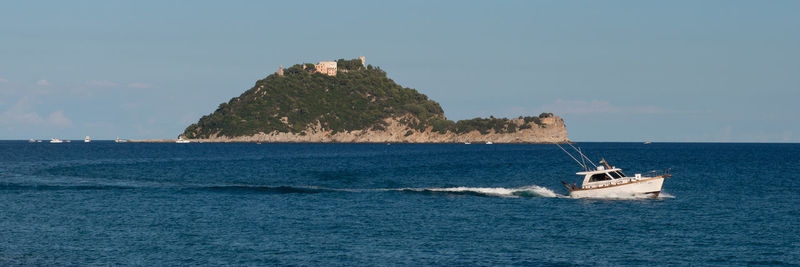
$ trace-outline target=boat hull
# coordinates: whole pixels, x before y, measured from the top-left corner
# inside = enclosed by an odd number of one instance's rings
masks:
[[[624,198],[651,197],[656,198],[660,193],[664,181],[664,177],[655,177],[653,178],[646,178],[641,180],[623,184],[612,185],[603,187],[580,189],[575,189],[570,192],[570,197],[579,198]]]

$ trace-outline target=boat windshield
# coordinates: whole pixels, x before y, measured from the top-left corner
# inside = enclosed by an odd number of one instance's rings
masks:
[[[610,178],[605,174],[605,173],[601,173],[599,174],[595,174],[590,177],[589,182],[594,182],[608,180],[612,179]]]
[[[619,179],[623,177],[624,176],[619,173],[620,172],[613,171],[608,173],[610,174],[609,175],[613,177],[615,179]]]

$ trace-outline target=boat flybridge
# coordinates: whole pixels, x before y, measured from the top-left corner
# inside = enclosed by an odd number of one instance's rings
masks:
[[[575,183],[571,184],[561,181],[569,192],[570,197],[583,198],[619,198],[645,196],[656,198],[660,193],[665,178],[672,177],[667,171],[652,171],[645,174],[635,174],[632,178],[623,173],[622,169],[610,166],[604,158],[599,162],[605,165],[597,166],[586,156],[581,151],[570,144],[578,153],[581,161],[559,145],[558,146],[582,167],[584,171],[575,173],[584,176],[583,180],[580,186]],[[594,169],[589,168],[586,162],[593,165]]]

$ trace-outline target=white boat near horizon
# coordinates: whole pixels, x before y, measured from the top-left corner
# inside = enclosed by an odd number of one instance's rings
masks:
[[[648,197],[657,198],[661,192],[664,180],[672,176],[668,170],[662,171],[652,171],[644,175],[638,173],[631,177],[626,175],[621,168],[617,168],[609,165],[605,159],[601,159],[600,163],[605,165],[597,166],[586,156],[579,149],[575,149],[578,153],[581,160],[578,159],[559,145],[559,147],[580,165],[584,168],[584,171],[575,173],[578,175],[583,175],[584,177],[580,185],[576,183],[571,184],[561,181],[569,192],[569,197],[580,198],[622,198],[639,197],[643,196]],[[593,171],[590,169],[586,162],[591,163],[594,167]]]
[[[176,141],[176,143],[188,143],[192,142],[190,140],[184,139],[181,137],[179,137]]]
[[[50,141],[50,143],[64,143],[64,141],[60,139],[56,138],[52,138]]]
[[[117,139],[116,137],[114,141],[116,142],[114,143],[125,143],[129,141],[125,139],[121,139],[117,137]]]
[[[487,141],[486,144],[493,144],[493,142],[491,141]]]
[[[86,136],[84,140],[84,143],[88,143],[91,142],[91,138],[88,136]]]

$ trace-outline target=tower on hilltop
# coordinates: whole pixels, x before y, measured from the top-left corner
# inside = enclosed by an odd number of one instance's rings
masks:
[[[276,73],[277,75],[282,76],[284,75],[284,73],[282,65],[281,66],[280,64],[279,69]]]
[[[361,61],[362,65],[362,66],[366,67],[365,61],[365,57],[364,56],[360,56],[357,58]]]

